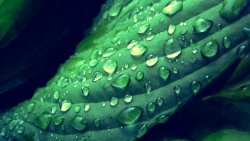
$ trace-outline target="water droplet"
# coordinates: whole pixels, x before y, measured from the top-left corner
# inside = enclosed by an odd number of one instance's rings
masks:
[[[168,117],[168,116],[164,114],[160,116],[157,118],[157,123],[165,123],[167,121]]]
[[[2,128],[0,134],[3,138],[6,134],[7,129],[6,128]]]
[[[231,47],[231,39],[228,37],[224,37],[223,40],[223,46],[228,49],[229,48]]]
[[[31,102],[33,103],[29,103],[27,107],[27,110],[29,113],[33,111],[35,106],[35,103]]]
[[[198,49],[197,48],[193,48],[192,51],[193,55],[194,54],[198,53]]]
[[[101,122],[100,119],[96,119],[94,120],[94,124],[96,127],[100,127]]]
[[[85,122],[84,118],[78,116],[74,118],[73,119],[71,122],[72,127],[76,130],[81,131],[85,129],[86,129],[87,125],[86,124],[86,120]]]
[[[23,134],[25,130],[25,128],[23,127],[18,127],[17,133],[18,131],[19,134]]]
[[[144,86],[146,90],[146,94],[150,94],[150,93],[152,89],[152,87],[150,81],[149,81],[145,83]]]
[[[213,25],[213,21],[207,19],[201,18],[200,18],[196,20],[194,24],[194,31],[197,33],[204,33],[208,31],[212,26]]]
[[[119,76],[112,81],[111,84],[113,87],[121,89],[125,88],[129,83],[130,81],[130,75],[126,74],[123,74]]]
[[[132,40],[128,43],[127,49],[130,49],[136,45],[140,44],[139,43],[138,41]]]
[[[58,100],[60,96],[60,95],[59,91],[55,91],[53,96],[54,100]]]
[[[87,103],[84,107],[84,111],[87,112],[90,110],[90,105],[88,104]]]
[[[211,41],[207,43],[203,46],[202,45],[201,52],[202,56],[205,57],[209,58],[213,57],[217,55],[219,50],[219,46],[217,42],[214,40],[212,41]]]
[[[82,91],[83,95],[87,97],[89,94],[89,88],[88,87],[84,87],[83,89],[82,87]]]
[[[117,120],[121,123],[126,125],[130,125],[133,124],[138,121],[142,114],[143,110],[141,107],[133,106],[134,107],[130,107],[126,108],[120,112],[119,112],[117,116]]]
[[[110,74],[114,73],[117,67],[117,62],[115,60],[109,59],[106,61],[105,62],[103,66],[104,71]]]
[[[163,9],[163,13],[167,15],[168,16],[172,16],[176,14],[182,10],[183,8],[183,3],[184,2],[175,0],[171,2]]]
[[[112,47],[108,48],[104,51],[103,56],[104,57],[109,57],[116,53],[117,50],[114,48],[110,48]]]
[[[176,58],[181,54],[182,50],[183,49],[179,46],[174,46],[173,43],[174,45],[174,41],[172,38],[168,40],[167,41],[164,45],[164,51],[166,55],[167,58],[172,59]]]
[[[57,110],[57,107],[56,106],[52,106],[51,109],[51,114],[55,114]]]
[[[143,23],[145,24],[142,24],[139,28],[137,32],[139,34],[143,34],[149,29],[150,25],[147,23]]]
[[[61,111],[64,112],[68,111],[71,107],[72,105],[71,101],[67,100],[64,100],[61,104]]]
[[[47,129],[51,120],[52,116],[50,115],[44,114],[46,115],[41,115],[37,117],[35,121],[36,121],[38,127],[39,127],[45,130],[46,129]]]
[[[164,99],[162,98],[158,98],[157,97],[156,102],[158,105],[158,106],[162,106],[164,103]]]
[[[178,74],[179,72],[179,70],[178,69],[174,67],[172,70],[173,74]]]
[[[166,67],[160,67],[159,71],[159,75],[164,81],[168,79],[170,75],[170,72],[168,68]]]
[[[243,45],[239,47],[236,53],[237,55],[238,56],[240,57],[238,58],[243,58],[247,55],[247,51],[248,47],[244,45]]]
[[[144,75],[144,73],[140,71],[139,70],[136,74],[136,75],[135,79],[139,81],[143,79]]]
[[[168,26],[168,30],[167,30],[169,35],[171,35],[175,32],[176,28],[176,26],[171,24]]]
[[[114,17],[118,16],[120,12],[122,9],[122,4],[121,3],[117,3],[113,5],[111,9],[110,9],[108,13],[110,15],[108,16]]]
[[[115,106],[118,104],[119,100],[118,98],[114,97],[112,97],[110,101],[110,105],[114,107]]]
[[[54,125],[58,126],[58,125],[62,124],[63,120],[64,122],[64,117],[62,116],[58,116],[60,117],[56,117],[53,122],[54,124]]]
[[[136,137],[139,138],[140,138],[145,135],[148,130],[148,126],[144,124],[139,128],[139,130],[137,132]]]
[[[93,81],[95,82],[99,80],[103,77],[103,74],[100,72],[95,72],[93,76]]]
[[[177,95],[181,93],[181,87],[179,86],[174,86],[174,90]]]
[[[89,64],[91,67],[95,67],[98,63],[98,60],[96,59],[92,59],[89,63]]]
[[[191,89],[194,94],[196,94],[200,91],[201,87],[201,83],[198,81],[192,81],[190,85]]]
[[[81,109],[80,105],[76,105],[74,108],[75,112],[78,113],[79,113]]]
[[[130,53],[132,56],[139,57],[143,55],[147,50],[147,47],[139,44],[135,45],[131,48]]]
[[[156,106],[155,103],[151,102],[149,103],[148,103],[146,107],[147,111],[151,113],[155,111]]]
[[[146,61],[146,65],[150,67],[154,66],[157,62],[158,62],[159,58],[158,56],[155,56],[151,54],[147,56]]]
[[[133,99],[133,96],[131,95],[127,95],[129,94],[125,95],[124,100],[126,103],[130,103]]]

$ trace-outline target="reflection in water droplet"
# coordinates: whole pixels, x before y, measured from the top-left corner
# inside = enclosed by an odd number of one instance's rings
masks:
[[[159,58],[158,56],[155,56],[151,54],[147,56],[146,61],[146,65],[150,67],[154,66],[157,62],[158,62]]]
[[[183,8],[183,3],[184,2],[175,0],[171,2],[163,9],[163,13],[167,15],[168,16],[172,16],[176,14],[182,10]]]

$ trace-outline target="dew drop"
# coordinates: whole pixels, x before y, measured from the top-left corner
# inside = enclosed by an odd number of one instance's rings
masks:
[[[171,2],[163,9],[163,13],[167,15],[168,16],[172,16],[176,14],[182,10],[183,8],[183,3],[184,2],[175,0]]]
[[[83,89],[82,87],[82,92],[85,97],[87,97],[89,94],[89,88],[88,87],[84,87]]]
[[[157,102],[158,106],[162,106],[164,103],[164,99],[159,97],[159,98],[156,99],[156,104]]]
[[[153,113],[154,112],[156,107],[155,103],[151,102],[147,104],[146,108],[148,112]]]
[[[176,28],[176,26],[171,24],[169,25],[167,30],[169,35],[171,35],[175,32]]]
[[[213,25],[213,21],[207,19],[201,18],[200,18],[196,20],[194,24],[194,31],[197,33],[204,33],[208,31],[212,26]]]
[[[51,120],[52,116],[50,115],[44,114],[46,115],[41,115],[36,118],[36,120],[37,126],[45,130],[46,129],[47,129]]]
[[[149,29],[150,25],[147,23],[143,23],[145,24],[142,24],[139,28],[137,32],[139,34],[143,34]]]
[[[217,55],[219,51],[219,47],[218,43],[214,40],[215,41],[211,41],[207,43],[203,46],[202,45],[201,51],[201,55],[204,57],[209,58],[213,57]]]
[[[135,45],[131,48],[130,53],[132,56],[139,57],[143,55],[147,50],[147,47],[139,44]]]
[[[181,87],[179,86],[174,86],[174,91],[177,95],[181,93]]]
[[[103,74],[100,72],[95,72],[93,76],[93,81],[95,82],[99,80],[103,77]]]
[[[191,89],[194,94],[196,94],[200,91],[201,87],[201,83],[198,81],[192,81],[190,85]]]
[[[64,100],[61,104],[61,111],[64,112],[68,111],[71,107],[72,105],[71,101],[67,100]]]
[[[71,122],[72,127],[76,130],[81,131],[85,129],[86,129],[87,125],[86,124],[86,120],[85,122],[84,118],[78,116],[74,118],[73,119]]]
[[[118,104],[119,100],[118,98],[114,97],[112,97],[110,101],[110,105],[114,107],[115,106]]]
[[[57,125],[61,125],[64,120],[64,117],[62,116],[58,116],[60,117],[56,117],[53,122],[55,124],[53,125],[59,126]]]
[[[123,74],[119,76],[112,81],[111,84],[113,87],[121,89],[125,88],[129,83],[130,81],[130,75],[126,74]]]
[[[87,103],[84,107],[84,111],[87,112],[90,110],[90,105],[88,104]]]
[[[124,102],[129,103],[133,100],[133,96],[131,95],[127,95],[129,94],[125,95],[124,100]]]
[[[117,62],[115,60],[109,59],[106,61],[105,62],[103,66],[104,71],[110,74],[114,73],[117,67]]]
[[[170,75],[170,72],[168,68],[166,67],[160,67],[159,71],[159,75],[164,81],[168,79]]]
[[[59,100],[60,95],[59,91],[55,91],[53,96],[54,100]]]
[[[139,81],[143,79],[144,75],[144,73],[140,71],[139,70],[136,74],[136,75],[135,79]]]
[[[159,57],[157,56],[155,56],[151,54],[147,56],[146,61],[146,65],[149,67],[151,67],[155,65],[155,63],[156,65],[159,59]]]
[[[223,46],[228,49],[229,48],[231,47],[231,39],[228,37],[224,37],[223,40]]]
[[[136,123],[140,118],[143,112],[143,109],[142,108],[137,106],[132,106],[134,107],[130,107],[126,108],[120,112],[118,114],[116,117],[119,122],[126,125],[130,125]]]
[[[108,13],[110,15],[108,16],[114,17],[118,16],[120,12],[122,9],[122,4],[121,3],[117,3],[113,5],[111,9],[110,9]]]
[[[148,130],[148,126],[144,124],[139,128],[139,130],[137,132],[136,137],[139,138],[140,138],[145,135]]]

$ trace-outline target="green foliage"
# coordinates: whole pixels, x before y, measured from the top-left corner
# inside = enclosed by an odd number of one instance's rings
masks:
[[[135,140],[143,136],[152,127],[158,124],[166,122],[172,114],[210,84],[233,64],[244,56],[248,50],[248,38],[243,29],[250,25],[250,12],[242,10],[236,14],[236,21],[232,22],[226,18],[221,17],[220,12],[223,6],[223,0],[201,0],[195,4],[193,0],[177,1],[166,0],[162,1],[156,0],[152,1],[122,0],[108,1],[92,30],[92,35],[78,45],[76,52],[59,69],[57,74],[49,81],[45,87],[37,90],[31,100],[22,103],[4,114],[0,123],[2,140],[39,140],[43,141],[54,140],[83,140],[93,141],[100,140],[107,141],[114,140],[126,141]]]

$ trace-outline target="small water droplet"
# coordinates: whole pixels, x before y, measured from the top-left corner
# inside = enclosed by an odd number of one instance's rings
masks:
[[[140,118],[143,112],[143,109],[142,108],[137,106],[132,106],[134,107],[128,107],[121,111],[121,113],[120,111],[116,117],[119,122],[126,125],[130,125],[136,123]]]
[[[121,3],[118,3],[114,4],[111,8],[108,13],[110,15],[108,16],[114,17],[118,16],[120,12],[122,9],[122,4]]]
[[[158,106],[162,106],[164,103],[164,99],[162,98],[158,98],[157,97],[156,102],[158,105]]]
[[[51,114],[55,114],[57,110],[57,107],[56,106],[52,106],[51,109]]]
[[[146,65],[150,67],[154,66],[157,62],[158,62],[159,58],[158,56],[155,56],[151,54],[147,56],[146,61]]]
[[[114,97],[112,97],[110,101],[110,105],[114,107],[115,106],[118,104],[119,100],[118,98]]]
[[[190,85],[191,89],[194,94],[196,94],[200,91],[201,87],[201,83],[198,81],[192,81]]]
[[[168,68],[166,67],[160,67],[159,71],[159,75],[164,81],[168,79],[170,75],[170,72]]]
[[[128,43],[127,49],[130,49],[136,45],[140,44],[139,43],[138,41],[132,40]]]
[[[179,86],[174,86],[174,90],[177,95],[181,93],[181,87]]]
[[[175,0],[171,2],[163,9],[163,13],[167,15],[168,16],[172,16],[176,14],[182,10],[183,8],[183,3],[184,2]]]
[[[74,118],[73,119],[71,122],[72,127],[76,130],[81,131],[85,129],[86,129],[87,125],[86,124],[86,120],[85,122],[84,118],[78,116]]]
[[[59,91],[55,91],[53,96],[54,100],[59,100],[60,95]]]
[[[79,113],[81,109],[80,105],[76,105],[74,108],[75,112],[78,113]]]
[[[109,57],[116,53],[118,51],[114,48],[110,47],[111,48],[108,48],[104,51],[103,56],[104,57]]]
[[[174,41],[172,38],[168,40],[166,41],[168,42],[164,43],[164,51],[166,55],[167,58],[172,59],[176,58],[181,54],[182,50],[183,49],[179,46],[174,46],[173,43],[174,45]]]
[[[217,42],[217,41],[214,40],[212,41],[207,42],[203,47],[202,45],[201,51],[201,55],[204,57],[209,58],[213,57],[217,55],[219,51],[219,46]]]
[[[151,102],[147,104],[146,108],[148,112],[153,113],[155,111],[156,107],[155,103]]]
[[[157,118],[157,123],[165,123],[167,121],[168,117],[168,116],[164,114],[160,116]]]
[[[89,63],[89,64],[91,67],[95,67],[98,63],[98,60],[96,59],[92,59]]]
[[[82,92],[85,97],[87,97],[89,94],[89,88],[88,87],[84,87],[83,89],[82,87]]]
[[[144,73],[140,71],[139,70],[136,74],[136,75],[135,79],[139,81],[143,79],[144,75]]]
[[[60,117],[56,117],[53,122],[54,124],[54,125],[58,126],[58,125],[62,124],[63,120],[64,122],[64,117],[62,116],[58,116]]]
[[[194,31],[197,33],[204,33],[208,31],[212,26],[213,25],[213,21],[206,19],[202,18],[198,18],[200,19],[195,20],[194,27]]]
[[[139,57],[143,55],[147,50],[147,47],[139,44],[134,45],[131,49],[130,52],[130,53],[132,56]]]
[[[223,46],[228,49],[229,48],[231,47],[231,39],[228,37],[224,37],[223,40]]]
[[[143,34],[149,29],[150,25],[147,23],[143,23],[145,24],[142,24],[139,28],[137,32],[139,34]]]
[[[93,76],[93,81],[95,82],[99,80],[103,77],[103,74],[100,72],[95,72]]]
[[[129,103],[133,100],[133,96],[131,95],[127,95],[129,94],[125,95],[124,100],[124,102]]]
[[[137,132],[136,137],[139,138],[140,138],[145,135],[148,130],[148,126],[144,124],[139,128],[139,130]]]
[[[68,111],[71,107],[72,105],[71,101],[67,100],[64,100],[61,104],[61,111],[64,112]]]
[[[90,110],[90,105],[88,104],[87,103],[84,107],[84,111],[87,112]]]
[[[46,115],[41,115],[37,117],[35,121],[36,121],[37,126],[45,130],[46,129],[47,129],[51,120],[52,116],[50,115],[44,114]]]
[[[169,35],[171,35],[175,32],[176,28],[176,26],[171,24],[168,26],[168,30],[167,30]]]
[[[179,70],[178,69],[174,67],[172,70],[173,74],[175,74],[175,75],[179,73]]]
[[[237,55],[238,56],[240,57],[238,58],[244,58],[247,54],[248,47],[244,45],[243,45],[239,47],[236,53]]]
[[[150,93],[152,89],[152,87],[150,81],[149,81],[144,84],[144,85],[146,92],[146,94],[150,94]]]
[[[119,76],[114,79],[111,83],[112,86],[116,88],[123,89],[124,88],[129,84],[130,80],[130,75],[126,74],[123,74]]]

